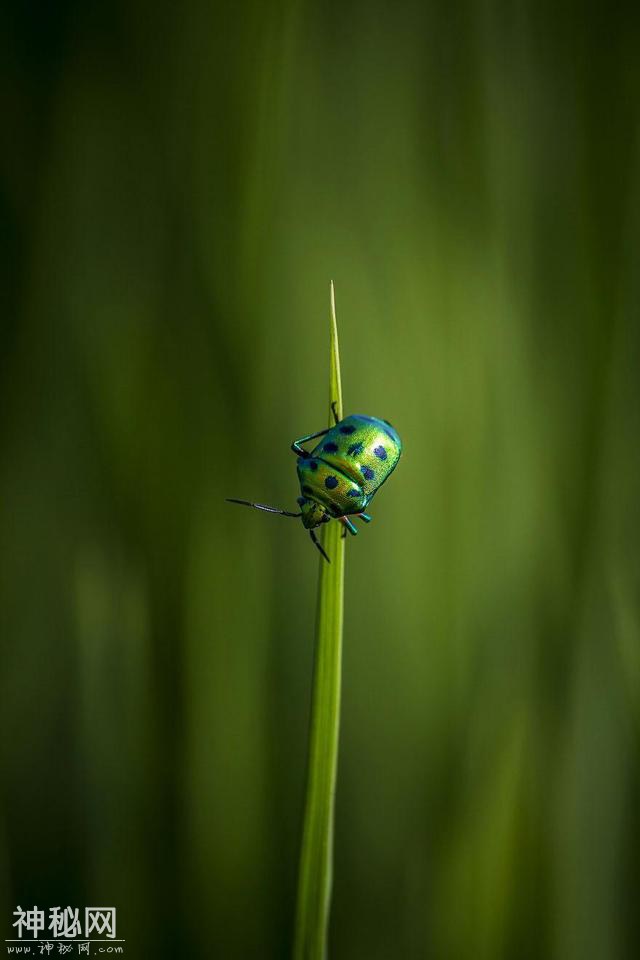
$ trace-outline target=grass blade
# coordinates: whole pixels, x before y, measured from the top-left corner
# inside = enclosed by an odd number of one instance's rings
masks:
[[[296,960],[323,960],[326,955],[332,876],[334,806],[338,750],[340,707],[345,543],[341,536],[342,526],[337,521],[325,525],[323,544],[331,563],[319,558],[320,565],[316,625],[315,656],[307,783],[301,856],[300,860],[294,956]],[[331,334],[330,367],[330,403],[335,402],[339,419],[343,417],[340,368],[334,290],[332,282],[330,321]],[[334,422],[330,407],[329,426]]]

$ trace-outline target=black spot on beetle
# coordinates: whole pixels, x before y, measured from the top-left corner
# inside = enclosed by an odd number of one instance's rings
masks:
[[[335,489],[338,485],[338,479],[334,476],[330,475],[325,478],[325,487],[328,489]]]
[[[352,425],[348,425],[340,427],[340,432],[345,435],[349,435],[353,433],[355,431],[355,427]]]
[[[334,453],[338,451],[338,445],[333,442],[329,442],[324,445],[323,450],[329,453]]]

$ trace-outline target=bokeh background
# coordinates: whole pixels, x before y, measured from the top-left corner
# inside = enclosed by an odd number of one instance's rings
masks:
[[[4,143],[0,158],[3,306],[0,351],[0,572],[2,799],[0,810],[0,917],[8,938],[15,906],[115,905],[128,957],[287,958],[291,943],[310,698],[317,558],[298,524],[226,505],[228,495],[291,507],[297,494],[291,439],[326,425],[329,279],[336,283],[346,410],[389,418],[404,437],[405,458],[374,504],[374,523],[347,544],[345,656],[331,956],[343,960],[542,960],[616,960],[638,956],[640,652],[639,12],[637,7],[541,2],[271,2],[4,0],[0,15]]]

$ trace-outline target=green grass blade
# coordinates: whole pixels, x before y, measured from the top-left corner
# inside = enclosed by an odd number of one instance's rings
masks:
[[[295,960],[322,960],[326,955],[332,879],[334,804],[338,750],[340,707],[345,542],[341,537],[342,526],[336,521],[325,526],[323,544],[331,563],[319,558],[320,566],[316,626],[315,657],[307,782],[299,881],[294,952]],[[330,366],[330,403],[335,401],[339,418],[343,417],[340,368],[334,290],[332,282],[330,319],[331,337]],[[333,425],[333,416],[330,410],[329,426]]]

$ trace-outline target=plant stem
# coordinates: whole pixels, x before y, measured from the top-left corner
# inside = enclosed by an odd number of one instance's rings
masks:
[[[322,960],[326,957],[332,878],[334,808],[339,734],[344,582],[344,541],[341,537],[341,525],[336,522],[325,525],[323,545],[332,563],[320,559],[320,566],[317,607],[315,656],[305,809],[299,875],[294,960]],[[343,415],[340,368],[334,290],[332,282],[331,297],[330,405],[334,401],[340,420]],[[329,427],[334,424],[330,406]]]

